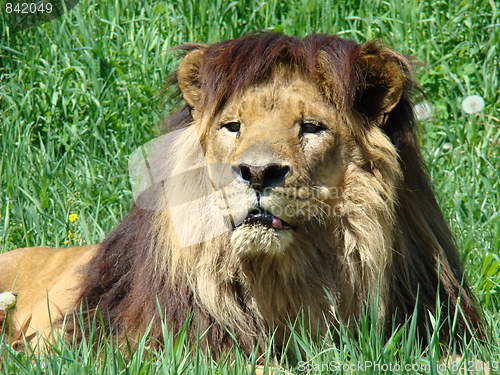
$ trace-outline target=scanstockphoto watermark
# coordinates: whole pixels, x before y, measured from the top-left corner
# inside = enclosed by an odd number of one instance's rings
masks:
[[[421,373],[429,373],[436,371],[441,373],[450,370],[454,372],[473,373],[475,372],[482,373],[486,371],[498,371],[500,368],[500,363],[496,362],[466,361],[458,360],[445,363],[381,363],[373,361],[362,361],[354,363],[342,363],[337,361],[333,361],[322,363],[315,363],[300,361],[297,368],[298,371],[304,373],[312,372],[316,373],[321,372],[330,372],[335,373],[339,372],[356,373],[371,372],[369,373],[388,372]]]
[[[155,211],[168,210],[181,246],[183,247],[203,242],[230,231],[242,223],[251,211],[260,210],[267,211],[279,218],[292,218],[302,222],[315,219],[324,224],[330,218],[339,214],[336,203],[342,195],[341,189],[336,187],[312,186],[276,186],[270,187],[254,186],[239,175],[234,165],[227,163],[207,163],[195,127],[189,127],[171,132],[155,139],[138,148],[129,158],[129,171],[130,181],[136,205],[141,208]]]

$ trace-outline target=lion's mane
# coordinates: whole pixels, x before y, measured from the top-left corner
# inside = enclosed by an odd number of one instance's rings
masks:
[[[358,108],[360,123],[356,131],[356,141],[362,148],[363,168],[346,171],[344,190],[334,218],[335,230],[319,234],[318,228],[310,227],[294,245],[296,250],[283,257],[256,257],[246,260],[231,250],[228,233],[187,248],[178,248],[168,210],[147,210],[134,206],[126,218],[101,244],[98,254],[87,266],[81,301],[90,313],[100,308],[109,319],[110,328],[131,334],[144,332],[151,320],[162,310],[164,322],[177,333],[191,313],[191,335],[206,331],[203,341],[215,354],[233,345],[232,334],[244,350],[249,351],[263,340],[269,330],[282,328],[301,306],[317,317],[330,313],[334,321],[356,319],[373,297],[373,286],[379,286],[379,315],[382,323],[403,322],[416,311],[422,338],[426,336],[425,326],[429,313],[435,315],[439,302],[444,333],[450,333],[450,324],[460,304],[461,312],[456,318],[456,334],[478,330],[481,322],[471,293],[465,281],[452,236],[443,218],[430,185],[417,140],[412,108],[412,98],[417,89],[411,77],[411,64],[407,58],[373,42],[362,45],[335,36],[313,35],[302,39],[271,33],[259,33],[209,46],[188,45],[181,48],[189,52],[203,49],[204,53],[193,79],[201,88],[201,101],[206,110],[215,113],[235,94],[257,83],[265,82],[275,64],[284,64],[314,77],[326,97],[341,103],[342,108]],[[391,82],[390,72],[381,74],[376,63],[360,63],[361,54],[382,56],[403,71],[404,91],[398,103],[383,119],[384,125],[375,129],[379,114],[377,109]],[[188,167],[192,161],[190,143],[197,132],[189,132],[179,142],[176,156],[179,170]],[[190,105],[185,105],[169,119],[169,129],[189,126],[194,122]],[[152,338],[162,338],[161,319],[155,318],[150,331]],[[329,288],[334,307],[325,304],[324,288]],[[200,181],[193,181],[186,189],[195,193]],[[327,252],[333,245],[338,249],[334,258]],[[278,334],[276,340],[279,347],[282,335]],[[207,142],[200,131],[201,143]]]

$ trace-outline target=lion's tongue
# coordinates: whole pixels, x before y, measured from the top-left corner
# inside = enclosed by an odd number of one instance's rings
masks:
[[[283,224],[281,220],[278,218],[274,216],[272,218],[272,227],[277,229],[281,229],[283,228]]]

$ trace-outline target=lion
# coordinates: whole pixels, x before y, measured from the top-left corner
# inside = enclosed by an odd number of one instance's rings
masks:
[[[168,129],[177,135],[150,154],[150,166],[157,181],[138,193],[134,207],[117,228],[98,245],[65,249],[31,248],[16,250],[0,255],[0,291],[16,290],[19,298],[11,320],[13,333],[22,330],[27,337],[50,336],[52,325],[66,315],[81,310],[89,318],[99,310],[104,316],[105,327],[123,337],[136,337],[147,330],[152,338],[162,340],[162,322],[178,334],[189,316],[189,335],[196,343],[196,334],[204,333],[201,344],[217,356],[237,343],[246,352],[262,347],[271,333],[277,348],[283,347],[289,325],[306,312],[310,330],[330,324],[355,324],[367,308],[375,306],[378,324],[402,323],[415,313],[423,339],[428,318],[441,308],[441,340],[481,333],[480,313],[464,275],[450,231],[436,202],[419,147],[412,107],[419,90],[413,79],[411,60],[376,41],[361,44],[335,36],[318,34],[301,39],[276,33],[261,32],[210,45],[192,44],[179,47],[185,52],[172,81],[182,94],[182,107],[167,120]],[[51,313],[47,313],[47,296]]]

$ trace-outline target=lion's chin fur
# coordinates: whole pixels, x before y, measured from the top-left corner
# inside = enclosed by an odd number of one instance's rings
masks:
[[[259,255],[264,254],[271,255],[278,255],[283,254],[293,241],[293,234],[291,230],[277,230],[261,225],[255,225],[243,224],[235,229],[232,233],[230,237],[232,248],[238,255]]]

